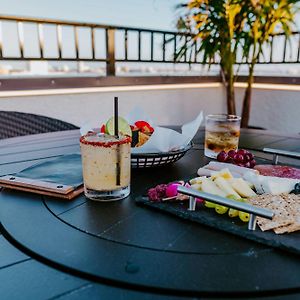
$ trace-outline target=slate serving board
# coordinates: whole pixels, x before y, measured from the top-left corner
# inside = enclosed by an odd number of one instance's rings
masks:
[[[78,152],[73,154],[64,155],[49,161],[38,163],[15,174],[7,175],[0,177],[0,186],[11,189],[26,191],[43,195],[47,195],[70,200],[83,192],[83,182],[82,171],[81,156]]]
[[[164,213],[170,214],[180,218],[188,220],[223,231],[260,243],[294,253],[300,255],[300,231],[292,233],[280,235],[276,235],[273,231],[262,231],[258,228],[254,231],[248,230],[247,223],[242,222],[239,218],[230,218],[227,214],[221,215],[217,214],[214,209],[207,208],[202,204],[197,204],[196,211],[188,211],[188,201],[156,202],[149,201],[148,196],[140,196],[135,199],[137,204],[158,210]]]

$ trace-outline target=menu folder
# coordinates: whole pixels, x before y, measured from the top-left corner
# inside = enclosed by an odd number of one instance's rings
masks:
[[[75,153],[75,154],[66,155],[44,162],[36,164],[18,173],[7,175],[0,177],[0,186],[11,189],[24,191],[66,199],[70,200],[83,192],[83,184],[82,171],[81,158],[80,154]]]

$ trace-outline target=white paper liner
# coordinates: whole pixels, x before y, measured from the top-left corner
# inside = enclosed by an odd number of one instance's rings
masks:
[[[147,121],[154,128],[154,132],[149,139],[144,145],[140,147],[136,147],[131,149],[132,154],[154,153],[167,152],[183,149],[190,143],[196,134],[203,120],[203,112],[201,111],[197,117],[192,121],[182,125],[181,129],[181,133],[171,129],[157,126],[154,126],[152,121],[145,113],[141,108],[135,107],[129,114],[125,119],[127,120],[129,124],[133,124],[139,120]],[[85,134],[93,128],[95,128],[92,122],[88,122],[83,125],[80,129],[81,135]]]
[[[132,148],[132,154],[145,153],[151,153],[168,152],[185,148],[191,141],[194,137],[198,130],[202,122],[203,118],[203,114],[201,111],[195,120],[185,124],[181,128],[181,133],[171,129],[162,127],[154,127],[154,132],[147,142],[141,147]]]

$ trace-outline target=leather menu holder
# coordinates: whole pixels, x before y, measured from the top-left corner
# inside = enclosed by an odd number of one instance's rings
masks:
[[[18,173],[0,177],[0,186],[7,188],[19,190],[66,199],[72,199],[83,192],[83,180],[82,175],[81,154],[71,154],[67,155],[61,156],[52,160],[36,164]]]

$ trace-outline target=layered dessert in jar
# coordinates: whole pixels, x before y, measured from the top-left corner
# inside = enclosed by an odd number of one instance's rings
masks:
[[[131,148],[131,137],[122,135],[118,137],[102,133],[93,132],[85,135],[80,138],[80,144],[81,150],[84,187],[86,197],[93,200],[104,201],[111,201],[121,199],[127,197],[130,192],[130,180],[131,158],[130,152]]]

